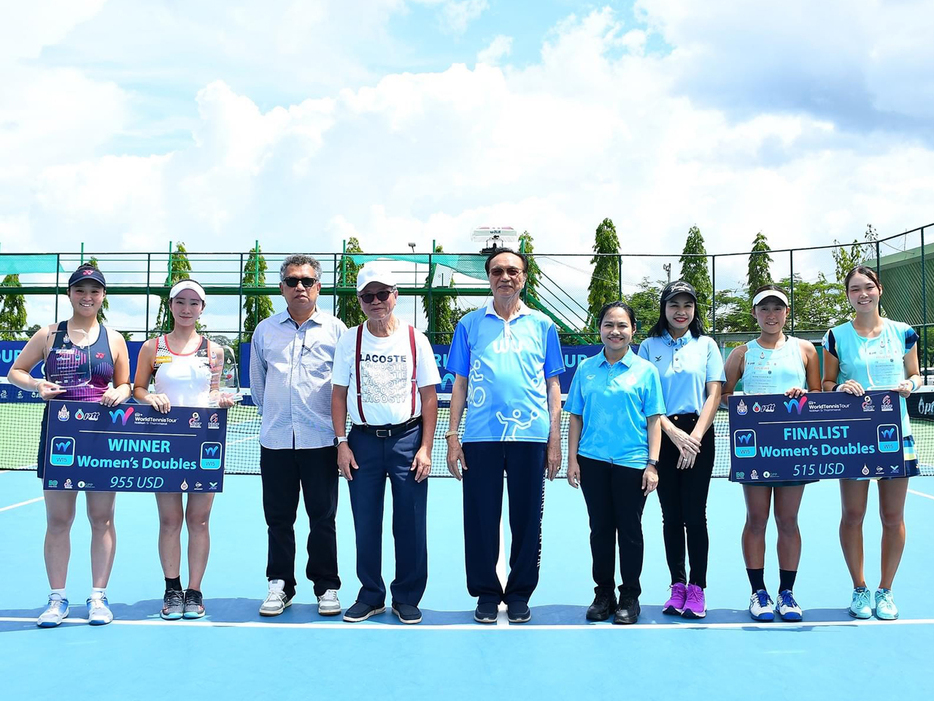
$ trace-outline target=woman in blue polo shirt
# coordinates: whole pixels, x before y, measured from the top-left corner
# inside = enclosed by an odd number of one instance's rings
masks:
[[[820,391],[820,373],[818,356],[813,345],[783,333],[789,306],[786,294],[774,285],[765,285],[755,291],[752,302],[753,315],[760,328],[760,336],[734,349],[727,360],[725,369],[727,381],[723,391],[724,401],[742,378],[744,394],[784,394],[795,399],[810,391]],[[801,541],[797,517],[805,485],[815,480],[754,483],[743,484],[747,513],[742,539],[743,555],[752,591],[749,607],[750,614],[755,620],[774,621],[773,603],[764,583],[765,535],[774,494],[774,513],[778,534],[777,544],[780,578],[778,601],[775,609],[783,620],[798,621],[802,620],[802,610],[794,598],[793,591],[801,550]]]
[[[659,319],[649,332],[649,337],[640,345],[639,355],[652,363],[659,372],[667,415],[661,418],[662,437],[658,468],[659,480],[658,496],[663,516],[663,530],[667,559],[671,577],[671,596],[662,610],[665,614],[702,619],[706,614],[705,592],[709,544],[706,519],[706,504],[714,460],[714,434],[711,429],[720,400],[721,384],[725,379],[721,354],[715,342],[705,334],[694,288],[688,282],[676,281],[666,285],[661,295]],[[686,574],[685,540],[691,565],[690,578]]]
[[[896,390],[899,394],[904,455],[908,477],[919,474],[914,442],[908,416],[906,398],[921,385],[917,346],[918,334],[907,324],[880,317],[879,306],[883,288],[875,271],[865,266],[857,266],[846,275],[844,283],[848,300],[855,312],[854,319],[828,331],[824,339],[824,365],[823,386],[825,391],[840,391],[861,397],[870,389]],[[898,612],[891,589],[905,545],[904,507],[908,486],[908,478],[880,478],[878,484],[880,514],[882,526],[880,585],[874,595],[876,617],[885,620],[897,619]],[[873,610],[863,571],[864,558],[862,524],[866,513],[869,487],[869,480],[840,480],[842,508],[840,535],[842,549],[854,586],[849,612],[855,618],[870,618]]]
[[[598,321],[603,351],[581,363],[571,384],[565,409],[570,415],[568,481],[574,488],[582,488],[590,519],[595,598],[587,613],[587,620],[605,621],[615,609],[614,624],[635,624],[640,614],[639,595],[644,546],[641,519],[647,495],[655,490],[658,480],[656,468],[661,439],[659,418],[665,411],[658,374],[652,365],[632,352],[629,345],[637,323],[633,310],[621,301],[603,306]],[[619,542],[621,583],[618,608],[616,604],[614,570],[617,537]]]

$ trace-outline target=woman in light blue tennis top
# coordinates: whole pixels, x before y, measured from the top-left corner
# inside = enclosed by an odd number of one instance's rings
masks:
[[[604,351],[580,363],[571,385],[564,410],[570,414],[568,472],[568,483],[582,489],[589,513],[595,598],[587,613],[587,620],[606,620],[615,609],[614,624],[635,624],[639,616],[640,577],[643,563],[644,545],[641,520],[647,495],[655,490],[658,480],[656,468],[661,440],[660,417],[665,411],[658,373],[652,365],[632,352],[629,345],[636,326],[634,311],[621,301],[605,305],[597,319]],[[621,581],[618,608],[616,604],[614,567],[618,537]]]
[[[879,306],[883,288],[875,271],[865,266],[857,266],[844,278],[848,301],[855,311],[854,319],[829,330],[824,339],[824,365],[823,386],[825,391],[840,391],[859,396],[872,389],[890,389],[899,393],[905,465],[909,477],[919,474],[914,443],[908,418],[906,398],[921,385],[917,348],[918,334],[909,325],[880,317]],[[882,529],[880,585],[875,594],[875,614],[878,619],[891,620],[899,617],[891,589],[905,545],[904,505],[909,484],[907,478],[881,478],[878,483]],[[841,544],[854,587],[849,613],[856,618],[869,618],[872,614],[871,596],[865,582],[862,526],[867,507],[869,480],[840,480],[842,514],[840,528]]]
[[[667,415],[661,418],[662,440],[658,467],[659,481],[658,494],[663,516],[666,554],[671,577],[671,595],[662,610],[665,614],[702,619],[706,614],[705,592],[709,545],[706,517],[706,505],[714,459],[714,433],[711,429],[720,401],[721,385],[724,380],[723,361],[716,343],[705,334],[694,288],[688,282],[676,281],[667,285],[661,294],[659,319],[649,332],[649,337],[639,346],[639,355],[653,364],[659,372]],[[690,560],[690,578],[685,573],[685,539]]]
[[[724,402],[742,378],[744,395],[783,394],[795,398],[820,389],[819,359],[813,345],[783,333],[789,306],[786,294],[774,285],[766,285],[756,290],[752,302],[752,312],[760,328],[760,336],[734,349],[726,362],[726,384],[723,392]],[[743,554],[752,592],[749,605],[750,614],[755,620],[770,621],[774,619],[773,604],[764,583],[765,539],[766,529],[774,495],[774,513],[778,536],[777,545],[780,577],[778,601],[775,609],[783,620],[798,621],[802,620],[802,610],[795,600],[793,592],[801,550],[801,541],[797,517],[806,481],[746,483],[743,488],[747,512],[742,539]]]

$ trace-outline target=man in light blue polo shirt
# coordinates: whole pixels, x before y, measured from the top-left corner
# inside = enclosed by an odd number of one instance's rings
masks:
[[[527,278],[527,259],[522,255],[500,248],[487,259],[486,266],[493,297],[486,306],[465,315],[457,325],[446,368],[456,375],[451,398],[447,461],[450,472],[460,481],[463,467],[466,576],[469,593],[479,599],[474,619],[482,623],[495,623],[499,602],[506,602],[509,621],[520,624],[531,618],[528,602],[538,582],[545,471],[552,480],[561,465],[560,429],[561,395],[558,376],[565,370],[556,327],[543,313],[526,308],[520,297]],[[509,576],[504,590],[495,570],[499,554],[504,471],[509,495],[509,516],[512,538]],[[457,432],[466,402],[467,416],[462,445]]]

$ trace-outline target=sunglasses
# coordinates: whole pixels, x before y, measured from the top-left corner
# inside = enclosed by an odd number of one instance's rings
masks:
[[[392,293],[392,289],[388,290],[384,290],[374,293],[363,293],[357,296],[365,303],[369,304],[373,303],[374,299],[384,302],[387,300]]]
[[[509,267],[505,268],[499,267],[490,268],[489,275],[492,277],[502,277],[507,274],[510,277],[517,277],[524,272],[524,271],[515,267]]]
[[[302,278],[294,277],[286,277],[283,281],[289,288],[295,288],[300,283],[306,288],[310,288],[316,284],[317,280],[313,278],[306,277]]]

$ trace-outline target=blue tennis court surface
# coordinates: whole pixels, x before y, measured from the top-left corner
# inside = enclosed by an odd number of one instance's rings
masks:
[[[74,528],[68,588],[72,616],[58,629],[37,629],[34,620],[44,607],[48,589],[42,557],[44,512],[38,480],[29,473],[0,473],[0,563],[0,661],[4,699],[158,699],[191,695],[213,699],[592,698],[602,694],[610,698],[825,699],[829,698],[930,699],[932,689],[926,667],[934,641],[934,611],[928,598],[934,565],[934,479],[913,478],[906,508],[908,543],[894,589],[902,617],[897,622],[853,621],[846,613],[851,587],[837,540],[839,497],[835,482],[808,486],[800,514],[804,550],[795,592],[806,614],[803,624],[754,623],[746,613],[749,591],[739,543],[745,512],[740,488],[720,479],[713,481],[708,511],[711,544],[707,619],[694,623],[661,615],[668,583],[657,498],[650,497],[644,516],[646,550],[640,623],[630,627],[585,623],[584,613],[592,598],[587,518],[582,495],[560,480],[547,485],[541,579],[531,603],[533,618],[530,624],[482,626],[471,621],[475,602],[465,591],[460,485],[451,479],[431,479],[429,503],[429,584],[423,601],[424,623],[403,627],[389,612],[359,625],[317,616],[311,585],[300,576],[295,604],[279,618],[263,619],[256,612],[265,593],[266,539],[258,477],[230,475],[215,503],[212,521],[213,549],[203,587],[208,616],[200,621],[163,622],[158,616],[164,584],[156,550],[157,516],[152,495],[121,494],[117,501],[118,554],[107,593],[117,620],[99,629],[86,625],[84,601],[90,588],[89,533],[82,497]],[[358,586],[354,573],[353,524],[344,484],[337,518],[343,606],[352,605]],[[868,585],[878,584],[880,528],[874,487],[865,528]],[[773,596],[777,583],[774,531],[770,530],[766,577]],[[387,521],[383,576],[392,579],[392,544]],[[299,544],[307,532],[300,515],[296,531]]]

